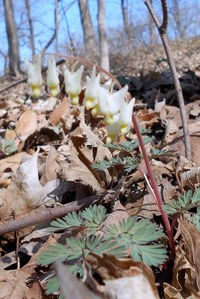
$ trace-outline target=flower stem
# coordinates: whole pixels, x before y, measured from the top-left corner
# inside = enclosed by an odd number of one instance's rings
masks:
[[[176,256],[175,255],[175,247],[172,230],[170,224],[169,220],[163,209],[163,202],[157,186],[157,185],[148,157],[143,141],[139,128],[137,120],[133,112],[132,116],[132,120],[134,127],[140,146],[145,162],[146,166],[149,176],[151,183],[151,185],[153,189],[157,203],[159,209],[168,235],[169,241],[169,243],[171,250],[172,257]]]

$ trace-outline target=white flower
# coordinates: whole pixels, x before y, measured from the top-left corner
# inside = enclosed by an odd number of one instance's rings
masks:
[[[116,140],[118,137],[120,133],[120,129],[119,118],[120,117],[119,113],[113,116],[113,123],[112,125],[108,125],[106,126],[107,132],[108,134],[106,139],[106,143],[110,143]]]
[[[89,110],[93,108],[97,105],[98,90],[100,86],[99,82],[100,80],[100,75],[99,73],[96,77],[96,68],[94,65],[91,75],[91,77],[87,79],[87,84],[85,92],[86,104],[85,103],[86,109],[87,110]]]
[[[133,107],[135,103],[135,98],[134,98],[128,103],[124,102],[122,106],[121,107],[120,111],[119,122],[121,130],[121,134],[123,134],[125,135],[130,129],[132,125],[132,113]]]
[[[33,63],[26,61],[25,62],[27,70],[28,79],[27,81],[32,90],[33,96],[34,98],[38,98],[40,95],[41,88],[43,81],[42,82],[41,65],[41,60],[40,56],[36,56],[33,62]]]
[[[128,87],[127,85],[123,87],[123,88],[116,92],[112,93],[109,92],[105,89],[100,89],[98,96],[99,106],[102,113],[104,114],[105,118],[105,123],[109,125],[112,125],[114,121],[114,115],[118,113],[119,113],[120,110],[125,101],[125,96],[128,89]]]
[[[65,90],[69,97],[69,99],[73,105],[77,105],[79,102],[79,95],[81,91],[81,79],[84,67],[83,66],[79,66],[81,67],[75,72],[70,72],[65,66],[64,72]]]
[[[56,68],[56,65],[55,60],[48,59],[47,79],[47,83],[48,89],[51,95],[55,97],[57,96],[59,88],[59,83],[58,72]]]

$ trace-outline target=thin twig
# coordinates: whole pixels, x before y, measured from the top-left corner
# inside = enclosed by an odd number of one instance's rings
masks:
[[[114,75],[113,75],[107,71],[103,68],[83,58],[79,56],[70,56],[57,53],[45,53],[45,55],[49,55],[61,57],[65,57],[66,59],[78,61],[85,65],[90,66],[88,67],[93,67],[94,65],[96,66],[96,70],[101,72],[104,73],[115,82],[116,82],[116,84],[119,90],[120,89],[122,88],[119,82]]]
[[[175,255],[175,247],[174,242],[173,235],[170,224],[169,220],[163,209],[163,204],[162,199],[159,192],[157,185],[148,157],[143,141],[139,128],[137,120],[133,112],[132,116],[132,120],[134,127],[140,146],[143,156],[146,166],[149,176],[151,182],[151,186],[153,189],[153,193],[155,198],[160,212],[168,235],[171,251],[173,258]]]
[[[144,2],[147,7],[158,30],[167,56],[170,69],[173,77],[179,105],[180,109],[181,116],[183,128],[185,145],[185,154],[187,159],[191,161],[191,148],[189,131],[188,127],[187,116],[181,87],[173,58],[171,51],[166,33],[168,21],[167,1],[165,0],[161,0],[162,7],[163,13],[163,20],[162,25],[161,25],[154,12],[152,6],[150,2],[150,0],[147,0]]]
[[[16,231],[21,229],[41,223],[46,223],[51,221],[56,218],[65,216],[68,213],[74,211],[78,211],[90,205],[90,204],[94,204],[97,203],[102,200],[106,193],[105,191],[103,194],[90,196],[58,207],[53,208],[49,208],[45,210],[38,210],[22,218],[22,217],[19,218],[15,220],[11,220],[4,223],[0,225],[0,235],[3,235],[10,232]]]

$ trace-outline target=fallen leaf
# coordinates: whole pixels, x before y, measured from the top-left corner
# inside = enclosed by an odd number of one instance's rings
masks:
[[[4,221],[15,215],[15,217],[20,214],[26,213],[32,209],[42,205],[44,206],[45,201],[44,200],[47,195],[57,187],[58,182],[55,180],[50,181],[44,186],[42,186],[39,180],[38,175],[38,168],[37,163],[38,157],[38,153],[35,153],[33,156],[29,157],[29,159],[21,164],[17,171],[14,174],[11,182],[7,189],[0,189],[0,197],[2,201],[2,205],[0,208],[0,217],[1,221]]]
[[[179,243],[176,249],[176,255],[174,265],[173,273],[173,277],[171,285],[166,283],[164,285],[164,290],[166,299],[183,298],[200,298],[200,259],[199,255],[200,247],[200,233],[198,232],[193,224],[181,219],[178,219],[179,225],[178,230],[182,236],[182,239]]]
[[[95,272],[99,274],[105,284],[105,296],[110,298],[125,299],[134,298],[138,299],[142,298],[147,298],[158,299],[159,297],[157,289],[155,282],[153,273],[150,267],[141,262],[135,262],[131,259],[117,259],[115,256],[103,254],[103,258],[93,253],[91,253],[87,259],[92,266]]]

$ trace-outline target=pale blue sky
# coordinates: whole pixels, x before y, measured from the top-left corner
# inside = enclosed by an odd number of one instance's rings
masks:
[[[49,39],[52,34],[54,27],[54,14],[55,0],[51,0],[47,1],[43,0],[30,0],[32,19],[33,17],[35,39],[36,51],[39,52]],[[76,40],[82,41],[83,37],[77,0],[63,0],[59,2],[59,31],[58,40],[60,45],[65,44],[68,39],[65,19],[63,15],[62,4],[66,10],[66,14],[72,36],[74,36]],[[31,51],[28,45],[28,37],[29,31],[27,26],[27,22],[25,8],[25,0],[13,0],[14,5],[15,17],[18,28],[20,28],[19,33],[20,48],[21,60],[27,59],[31,59]],[[120,4],[122,0],[105,0],[106,22],[108,33],[109,35],[113,34],[111,28],[118,28],[122,27],[122,17]],[[129,17],[131,14],[133,23],[142,22],[146,19],[148,12],[143,0],[127,0],[129,9]],[[5,54],[7,51],[7,40],[5,28],[3,5],[3,0],[0,0],[0,33],[1,49]],[[97,0],[88,0],[94,28],[97,30]],[[180,0],[181,3],[193,5],[200,5],[200,0]],[[157,11],[159,12],[160,0],[153,0],[154,4]],[[0,54],[0,73],[2,72],[3,66],[3,60]],[[53,52],[55,49],[55,43],[47,50]],[[199,16],[192,16],[200,19],[200,14],[198,10],[193,11]],[[172,0],[168,0],[170,6]]]

